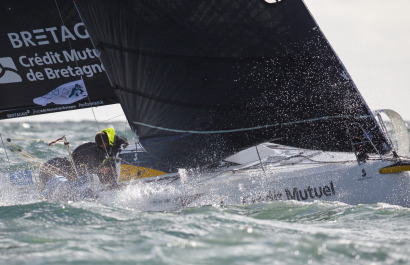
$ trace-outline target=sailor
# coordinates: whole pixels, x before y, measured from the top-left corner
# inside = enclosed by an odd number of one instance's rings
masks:
[[[108,183],[112,185],[116,185],[116,178],[117,176],[115,168],[115,161],[114,159],[117,155],[121,148],[125,148],[128,144],[127,139],[123,137],[116,134],[114,128],[108,128],[101,131],[96,134],[95,139],[96,144],[100,151],[104,153],[106,158],[103,162],[98,171],[98,175],[100,180],[103,184]]]
[[[65,176],[67,179],[72,181],[76,179],[69,160],[66,158],[59,157],[55,157],[55,158],[49,160],[40,167],[39,177],[40,181],[41,187],[44,188],[49,180],[53,178],[54,174],[61,175]]]
[[[112,128],[107,128],[97,133],[95,137],[95,141],[97,145],[97,147],[101,148],[105,152],[108,157],[115,157],[119,150],[124,147],[128,146],[128,144],[127,139],[123,137],[116,134],[115,135],[115,130]]]
[[[90,174],[97,173],[98,168],[100,167],[104,160],[105,156],[101,149],[96,146],[95,142],[88,142],[83,144],[82,144],[76,148],[73,152],[72,156],[76,166],[79,177],[85,174]]]

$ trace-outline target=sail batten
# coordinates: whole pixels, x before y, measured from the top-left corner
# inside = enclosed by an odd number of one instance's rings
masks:
[[[183,167],[212,163],[226,156],[250,146],[274,139],[277,143],[305,148],[333,151],[354,151],[355,143],[367,139],[359,149],[364,152],[388,152],[390,148],[373,117],[346,70],[301,0],[283,0],[273,5],[261,0],[152,0],[148,1],[98,0],[81,0],[76,4],[93,42],[101,52],[101,59],[128,120],[143,146],[149,153],[165,163]]]

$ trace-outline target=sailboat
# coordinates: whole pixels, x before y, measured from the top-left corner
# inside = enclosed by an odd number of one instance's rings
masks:
[[[7,86],[21,86],[30,82],[37,88],[28,94],[16,95],[19,107],[10,102],[0,114],[3,119],[18,116],[119,102],[139,144],[144,149],[124,150],[123,156],[131,156],[136,166],[125,177],[125,167],[119,171],[118,181],[152,189],[147,199],[151,209],[170,209],[216,203],[237,204],[279,200],[311,201],[316,200],[339,201],[353,204],[382,202],[410,207],[409,145],[409,140],[404,122],[396,112],[389,110],[372,113],[349,75],[302,0],[245,0],[151,1],[81,0],[69,5],[64,1],[43,1],[34,18],[16,7],[9,8],[11,20],[17,13],[27,15],[27,24],[37,20],[39,14],[48,15],[46,6],[53,7],[59,16],[38,22],[40,26],[9,30],[7,47],[20,64],[16,73],[23,67],[26,71],[22,81],[10,82]],[[71,99],[72,90],[64,95],[67,99],[54,100],[52,95],[80,78],[83,89],[76,100]],[[393,143],[380,117],[381,113],[388,114],[397,133],[398,145]],[[32,102],[49,102],[53,107],[40,107]],[[159,192],[155,189],[157,184],[166,187]],[[31,102],[40,96],[44,99]],[[16,22],[15,27],[23,25]]]

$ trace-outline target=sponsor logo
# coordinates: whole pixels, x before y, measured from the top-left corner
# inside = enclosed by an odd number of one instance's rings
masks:
[[[242,197],[241,202],[242,200],[242,204],[252,203],[252,204],[260,202],[267,202],[272,201],[283,200],[282,195],[282,193],[277,191],[271,190],[269,190],[268,193],[263,195],[264,194],[260,193],[256,196],[255,197],[247,196]]]
[[[329,185],[326,185],[317,187],[313,187],[309,186],[305,189],[301,189],[297,187],[290,189],[286,188],[284,193],[278,191],[270,190],[264,194],[260,193],[256,196],[248,195],[244,196],[241,200],[242,204],[247,204],[251,203],[252,204],[265,201],[265,202],[281,200],[287,199],[288,200],[295,200],[302,201],[310,199],[319,199],[323,197],[327,197],[336,195],[335,187],[334,186],[333,181],[330,181]],[[283,196],[285,193],[286,197]]]
[[[12,118],[21,117],[28,116],[30,114],[30,110],[28,110],[24,112],[15,113],[7,114],[7,118]]]
[[[32,174],[30,170],[27,170],[23,171],[11,172],[9,175],[11,183],[15,185],[27,185],[34,184],[32,177]]]
[[[79,107],[81,108],[97,106],[104,105],[104,103],[101,99],[100,101],[91,102],[79,103],[78,104]]]
[[[44,45],[48,45],[52,44],[65,42],[70,40],[74,41],[78,39],[85,39],[89,38],[89,34],[85,28],[84,23],[81,22],[74,25],[73,29],[69,30],[66,26],[56,27],[52,27],[35,29],[30,31],[24,31],[11,33],[7,33],[10,42],[14,48],[28,47],[32,47]]]
[[[66,63],[71,62],[76,62],[82,60],[94,59],[99,57],[99,52],[95,49],[85,48],[87,49],[81,50],[72,49],[68,51],[63,49],[61,52],[53,51],[49,51],[42,54],[36,53],[32,56],[23,55],[19,57],[19,61],[22,66],[28,68],[36,66],[40,66],[58,64]]]
[[[51,112],[64,111],[69,110],[73,110],[77,108],[75,105],[70,105],[72,106],[61,106],[52,108],[48,108],[38,109],[33,110],[33,114],[41,114]]]
[[[4,59],[0,66],[0,84],[22,82],[22,78],[26,81],[34,82],[39,81],[77,77],[92,77],[97,74],[106,71],[101,63],[88,63],[84,65],[79,65],[78,61],[89,61],[97,62],[100,54],[96,49],[91,48],[62,50],[56,44],[66,43],[65,42],[89,39],[89,35],[83,23],[79,22],[71,27],[62,26],[58,26],[13,32],[7,33],[8,41],[14,49],[24,48],[21,50],[28,54],[21,54],[16,58],[2,58]],[[49,45],[51,50],[43,52],[39,52],[36,48],[44,45]],[[16,66],[16,64],[20,71],[18,74]],[[25,47],[35,49],[24,49]],[[3,72],[8,72],[5,76]]]
[[[300,189],[295,187],[291,192],[289,189],[285,189],[287,200],[299,200],[297,201],[312,199],[319,199],[323,196],[327,196],[325,197],[331,196],[336,194],[334,186],[332,181],[330,181],[330,185],[326,185],[322,187],[314,187],[308,186],[307,189]]]
[[[86,91],[85,85],[82,79],[75,81],[64,84],[58,87],[47,94],[43,96],[33,99],[33,102],[38,105],[45,106],[50,103],[61,105],[71,104],[80,100],[88,96],[87,89]]]
[[[5,58],[0,58],[0,84],[14,83],[21,82],[22,82],[22,78],[21,77],[17,72],[17,68],[12,59],[13,58],[7,57],[3,57]]]

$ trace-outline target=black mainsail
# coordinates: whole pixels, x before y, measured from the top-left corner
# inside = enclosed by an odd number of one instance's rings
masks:
[[[332,151],[353,151],[352,143],[361,143],[361,151],[387,153],[390,148],[373,117],[346,70],[334,52],[304,4],[302,0],[281,0],[275,1],[249,0],[80,0],[75,2],[95,46],[101,53],[100,57],[127,118],[147,152],[166,163],[183,167],[211,163],[242,149],[266,141],[304,148]]]
[[[44,0],[40,1],[24,0],[0,0],[0,34],[1,38],[0,47],[0,86],[1,90],[0,105],[0,119],[12,118],[111,104],[118,102],[97,53],[92,44],[87,31],[73,3],[65,0]]]

